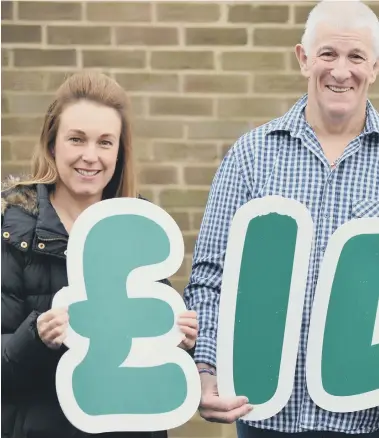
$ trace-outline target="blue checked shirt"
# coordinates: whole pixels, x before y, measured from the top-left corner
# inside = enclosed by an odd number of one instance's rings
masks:
[[[194,360],[216,366],[216,346],[219,298],[225,252],[230,224],[236,210],[251,199],[272,195],[279,195],[299,201],[309,209],[315,225],[315,242],[312,249],[305,301],[302,330],[293,393],[285,408],[275,416],[263,421],[247,423],[256,427],[291,433],[309,430],[351,433],[367,433],[379,430],[379,408],[351,413],[334,413],[323,410],[314,404],[307,392],[305,370],[305,360],[307,337],[313,298],[321,260],[329,239],[336,229],[352,218],[379,216],[379,115],[370,102],[367,103],[366,123],[363,132],[349,144],[334,168],[330,166],[314,133],[303,115],[307,100],[306,94],[283,116],[245,134],[233,146],[225,157],[214,178],[194,253],[192,271],[184,296],[187,306],[198,312],[200,328]]]

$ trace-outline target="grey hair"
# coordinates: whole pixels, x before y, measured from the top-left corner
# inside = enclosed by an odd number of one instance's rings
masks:
[[[373,46],[376,59],[379,59],[379,20],[375,13],[365,4],[358,0],[323,0],[315,6],[309,14],[302,40],[302,44],[307,55],[309,55],[312,44],[315,38],[316,29],[319,24],[324,23],[345,30],[350,29],[367,28],[371,31],[373,39]]]

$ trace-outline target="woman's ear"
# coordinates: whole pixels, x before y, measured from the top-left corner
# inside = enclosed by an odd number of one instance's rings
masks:
[[[295,53],[298,61],[302,75],[308,79],[310,75],[309,73],[308,64],[308,57],[302,44],[297,44],[295,48]]]

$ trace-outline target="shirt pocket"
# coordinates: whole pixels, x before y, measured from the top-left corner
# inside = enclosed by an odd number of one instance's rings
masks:
[[[357,199],[353,200],[352,205],[352,218],[364,218],[379,217],[379,199],[370,199],[364,198],[366,199]]]

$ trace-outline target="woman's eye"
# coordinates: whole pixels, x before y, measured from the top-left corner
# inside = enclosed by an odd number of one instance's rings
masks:
[[[76,137],[72,137],[68,140],[74,143],[79,143],[83,140],[80,138]]]
[[[101,145],[109,147],[112,146],[112,142],[111,142],[107,140],[102,140],[101,143]]]

